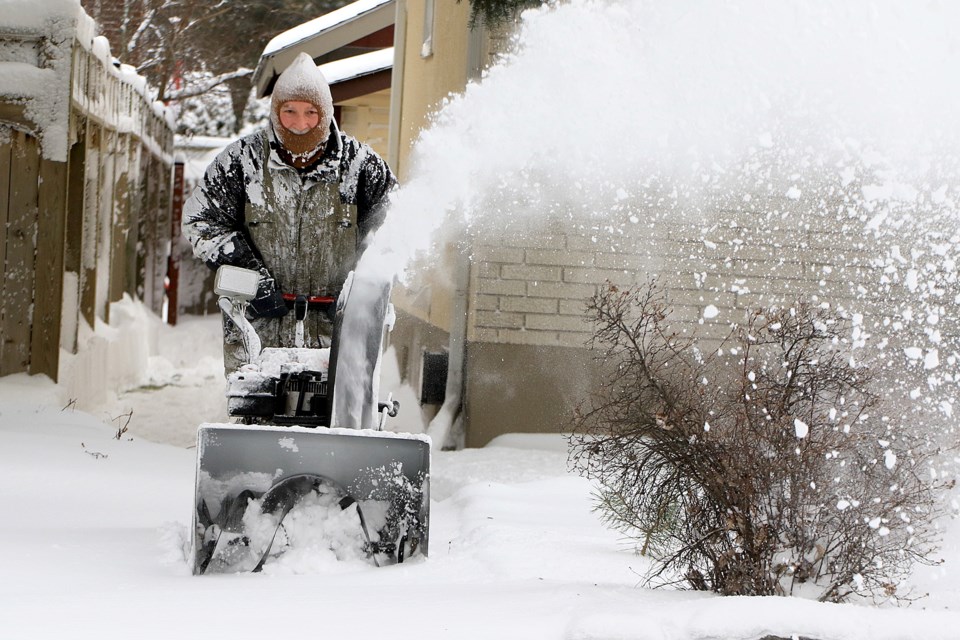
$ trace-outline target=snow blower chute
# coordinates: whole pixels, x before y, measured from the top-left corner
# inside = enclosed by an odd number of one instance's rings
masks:
[[[220,267],[215,288],[222,308],[241,331],[249,362],[227,377],[228,412],[238,424],[204,424],[199,427],[193,538],[193,574],[258,571],[271,562],[282,561],[289,551],[320,546],[338,558],[361,557],[376,565],[392,564],[428,551],[430,440],[425,436],[382,431],[386,417],[397,415],[397,402],[377,403],[382,339],[393,323],[390,282],[351,273],[337,301],[331,348],[325,350],[302,347],[302,326],[308,310],[334,301],[298,298],[294,305],[297,324],[297,347],[261,349],[260,341],[244,310],[256,292],[259,273],[233,267]]]

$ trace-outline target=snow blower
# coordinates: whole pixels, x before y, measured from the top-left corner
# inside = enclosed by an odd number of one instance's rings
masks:
[[[218,270],[215,287],[220,307],[241,331],[248,362],[227,377],[227,409],[235,424],[204,424],[199,427],[193,538],[193,574],[260,571],[273,562],[296,562],[296,550],[321,548],[341,559],[358,557],[378,566],[400,562],[414,555],[428,555],[428,532],[430,441],[426,436],[383,431],[385,421],[400,409],[396,401],[377,402],[383,338],[394,322],[390,282],[351,273],[336,303],[332,341],[329,349],[303,347],[303,322],[310,308],[335,302],[299,297],[295,302],[296,346],[292,348],[261,348],[261,340],[245,315],[247,303],[256,295],[259,273],[226,265]]]

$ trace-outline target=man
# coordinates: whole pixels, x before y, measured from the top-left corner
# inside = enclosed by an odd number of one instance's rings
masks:
[[[387,165],[370,147],[339,131],[333,116],[333,104],[329,86],[310,56],[302,52],[277,80],[272,95],[270,125],[235,142],[219,154],[184,207],[183,234],[193,245],[195,255],[213,268],[226,264],[257,270],[261,275],[257,296],[247,310],[264,346],[294,346],[295,319],[288,312],[291,299],[300,293],[309,297],[337,296],[349,271],[355,266],[369,233],[379,227],[384,219],[389,193],[397,182]],[[305,344],[311,347],[328,346],[332,328],[332,308],[309,312],[305,327]],[[224,317],[224,358],[227,374],[237,369],[246,357],[237,327]]]

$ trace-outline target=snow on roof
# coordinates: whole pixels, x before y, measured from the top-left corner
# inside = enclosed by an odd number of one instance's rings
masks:
[[[266,57],[278,51],[288,48],[305,40],[313,38],[342,24],[350,21],[384,6],[392,4],[395,0],[359,0],[343,7],[285,31],[273,38],[266,46],[260,57]]]
[[[394,53],[394,47],[383,49],[323,64],[320,68],[327,81],[331,85],[392,68]]]
[[[270,41],[262,53],[252,79],[258,97],[264,97],[269,92],[272,81],[303,51],[315,60],[328,53],[394,24],[396,0],[359,0],[354,3],[283,32]]]

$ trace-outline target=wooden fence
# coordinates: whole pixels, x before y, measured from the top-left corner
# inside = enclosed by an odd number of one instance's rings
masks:
[[[128,294],[161,313],[170,243],[173,129],[163,108],[151,102],[144,84],[130,69],[113,66],[103,39],[85,35],[93,32],[81,11],[73,37],[64,42],[62,31],[56,34],[25,30],[5,32],[0,18],[0,76],[7,68],[27,79],[19,87],[0,81],[0,335],[0,376],[21,372],[58,377],[60,349],[76,354],[83,323],[94,328],[98,319],[109,323],[109,304]],[[63,96],[62,105],[49,96]]]

